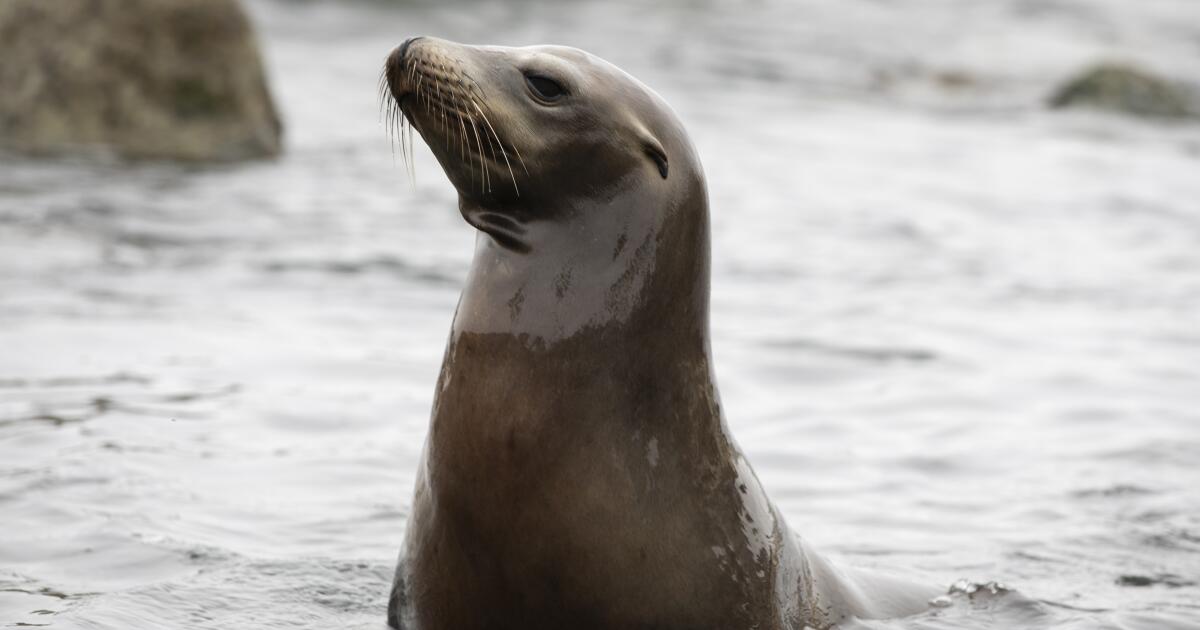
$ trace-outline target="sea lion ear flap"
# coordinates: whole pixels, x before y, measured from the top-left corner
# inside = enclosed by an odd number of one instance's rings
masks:
[[[644,153],[654,162],[662,178],[667,179],[669,171],[669,164],[667,156],[664,150],[658,140],[648,133],[641,133],[641,140]]]

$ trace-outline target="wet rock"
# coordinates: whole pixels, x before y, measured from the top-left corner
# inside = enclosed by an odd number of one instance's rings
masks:
[[[980,84],[980,79],[967,71],[950,69],[936,72],[932,75],[933,82],[943,89],[953,91],[964,90],[976,87]]]
[[[1061,86],[1050,99],[1050,105],[1055,108],[1074,107],[1090,107],[1143,117],[1162,118],[1189,118],[1200,117],[1200,104],[1182,87],[1146,71],[1127,65],[1109,63],[1096,65]]]
[[[112,153],[125,158],[194,161],[224,161],[273,156],[280,152],[282,128],[265,77],[252,26],[236,0],[3,0],[0,9],[0,148],[36,155]]]
[[[1116,581],[1119,586],[1128,587],[1148,587],[1161,585],[1172,588],[1178,588],[1188,586],[1194,586],[1195,582],[1173,574],[1161,574],[1153,576],[1143,575],[1120,575]]]

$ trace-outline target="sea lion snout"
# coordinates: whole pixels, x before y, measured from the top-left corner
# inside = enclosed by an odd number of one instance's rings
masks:
[[[403,137],[406,123],[424,139],[460,193],[475,199],[506,200],[521,196],[516,173],[528,170],[521,161],[521,150],[515,146],[512,131],[513,112],[506,97],[509,93],[503,76],[494,75],[483,61],[487,56],[483,49],[435,38],[415,37],[407,40],[390,53],[385,63],[384,76],[386,83],[384,98],[392,101],[388,116],[389,124]],[[511,69],[508,63],[499,66]]]
[[[385,63],[385,76],[388,87],[396,101],[400,103],[411,90],[406,87],[402,70],[410,47],[415,41],[422,39],[421,35],[408,38],[390,53]]]
[[[410,45],[415,41],[421,39],[421,36],[414,36],[416,37],[411,37],[404,41],[397,49],[398,56],[401,60],[406,53]]]

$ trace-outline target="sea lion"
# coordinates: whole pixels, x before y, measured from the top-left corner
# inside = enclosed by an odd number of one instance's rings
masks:
[[[561,47],[473,47],[431,38],[415,38],[395,49],[385,64],[386,89],[400,118],[423,137],[459,193],[459,211],[480,233],[441,369],[402,554],[389,606],[389,624],[407,630],[533,629],[784,630],[828,627],[849,616],[878,617],[923,610],[931,590],[894,588],[871,593],[803,547],[769,499],[726,427],[712,369],[708,323],[710,248],[707,190],[699,158],[672,109],[654,92],[616,67],[583,51]]]

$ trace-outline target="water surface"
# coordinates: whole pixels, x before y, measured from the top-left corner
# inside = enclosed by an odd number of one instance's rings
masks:
[[[1200,628],[1200,127],[1043,110],[1042,101],[1057,81],[1100,57],[1135,60],[1177,77],[1200,77],[1200,10],[1189,0],[1071,0],[632,3],[627,1],[475,3],[456,6],[254,0],[251,4],[288,130],[288,151],[280,161],[217,169],[5,160],[0,167],[0,537],[0,624],[76,628],[381,628],[391,567],[401,540],[437,369],[474,236],[456,212],[453,193],[427,151],[419,150],[412,185],[379,122],[375,87],[383,56],[406,36],[423,33],[476,43],[562,43],[588,48],[659,89],[687,124],[705,164],[714,213],[712,346],[731,428],[795,530],[844,564],[898,570],[949,589],[945,607],[912,619],[856,624],[863,628]]]

